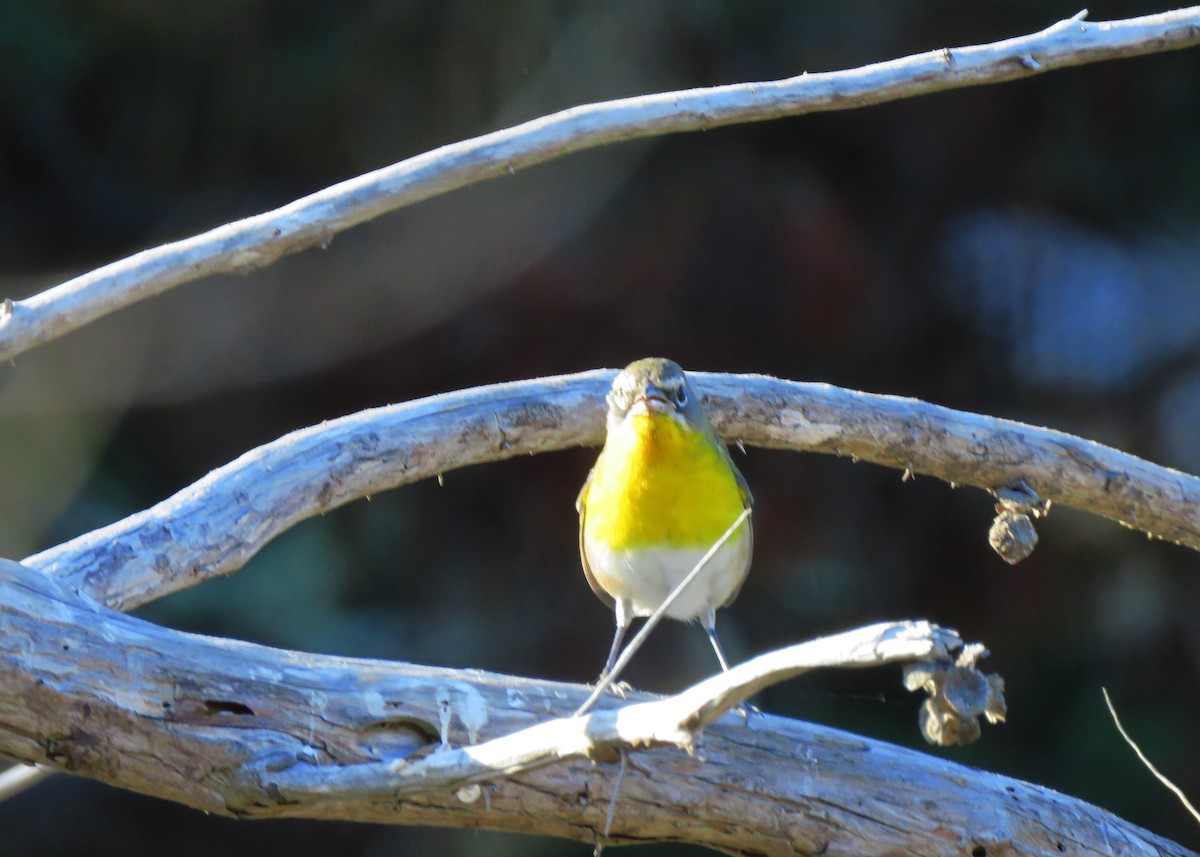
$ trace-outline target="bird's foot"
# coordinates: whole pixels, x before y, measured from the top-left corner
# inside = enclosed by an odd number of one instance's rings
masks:
[[[610,692],[619,697],[623,700],[627,699],[627,694],[633,690],[632,685],[624,681],[619,681],[611,684],[609,687]]]
[[[750,719],[751,715],[760,716],[763,714],[762,710],[755,706],[747,702],[743,702],[732,710],[743,718],[744,723],[748,723]]]

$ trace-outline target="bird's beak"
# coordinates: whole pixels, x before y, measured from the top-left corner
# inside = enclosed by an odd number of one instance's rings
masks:
[[[639,410],[649,414],[665,414],[671,412],[672,408],[671,402],[664,392],[652,385],[646,387],[635,399],[630,412]]]

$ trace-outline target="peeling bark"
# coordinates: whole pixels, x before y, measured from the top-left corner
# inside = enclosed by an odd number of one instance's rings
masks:
[[[295,653],[168,630],[87,602],[48,576],[11,562],[0,562],[0,753],[21,761],[41,763],[212,812],[244,818],[301,817],[486,828],[596,841],[603,829],[617,766],[576,756],[480,786],[401,795],[379,792],[379,765],[397,770],[456,748],[504,736],[541,722],[569,715],[587,695],[587,687],[482,673]],[[610,844],[675,839],[746,854],[897,855],[1031,854],[1188,855],[1189,851],[1077,800],[1037,787],[847,733],[767,715],[727,716],[709,726],[695,756],[670,746],[633,752],[619,793]],[[655,699],[635,693],[633,703]]]

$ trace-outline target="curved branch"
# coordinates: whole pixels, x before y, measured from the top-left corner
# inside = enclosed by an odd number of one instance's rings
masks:
[[[236,571],[274,537],[300,521],[358,499],[463,466],[578,445],[594,445],[602,439],[604,398],[614,373],[602,371],[475,388],[361,412],[292,433],[250,451],[151,508],[23,560],[25,564],[56,575],[77,592],[123,611],[214,576]]]
[[[481,673],[296,653],[170,631],[85,601],[45,575],[11,562],[0,563],[0,754],[56,767],[221,814],[248,817],[309,817],[492,828],[595,841],[604,827],[617,767],[573,755],[592,750],[603,753],[642,737],[671,742],[691,736],[647,734],[647,713],[667,707],[678,721],[696,706],[673,698],[561,720],[585,698],[587,687]],[[1186,850],[1094,807],[1041,788],[840,731],[758,714],[748,722],[730,715],[706,729],[701,760],[670,746],[638,751],[622,783],[609,840],[617,843],[664,839],[696,842],[719,849],[766,854],[877,855],[911,853],[960,857],[965,853],[1151,855],[1188,855]],[[530,727],[569,745],[570,757],[535,770],[513,758],[518,733]],[[858,661],[879,663],[897,653],[875,642]],[[715,694],[700,686],[689,692],[703,704]],[[501,777],[494,766],[523,773]]]
[[[26,559],[25,564],[54,574],[78,592],[117,609],[127,609],[208,578],[237,570],[270,540],[299,521],[357,499],[466,465],[602,442],[604,427],[604,398],[615,371],[599,371],[481,387],[362,412],[293,433],[251,451],[153,507]],[[690,372],[717,429],[728,439],[763,447],[839,454],[990,491],[1024,483],[1045,500],[1099,514],[1154,536],[1200,550],[1200,478],[1061,432],[946,408],[912,399],[856,392],[824,384],[787,381],[766,377]]]
[[[437,751],[417,759],[383,760],[350,766],[298,764],[272,772],[270,783],[290,802],[324,801],[329,797],[379,800],[459,788],[527,773],[573,757],[613,760],[620,751],[673,745],[695,756],[702,731],[737,704],[766,688],[815,669],[879,666],[886,664],[949,660],[949,649],[963,645],[955,633],[921,622],[882,623],[768,652],[709,678],[673,696],[625,704],[583,716],[576,715],[546,720],[510,733],[454,749],[444,741]]]
[[[0,304],[0,360],[5,360],[84,325],[104,315],[187,282],[220,273],[243,272],[268,265],[284,255],[327,243],[334,235],[380,215],[456,189],[589,148],[626,140],[831,110],[848,109],[967,86],[1003,82],[1069,66],[1183,48],[1200,43],[1200,6],[1127,20],[1090,23],[1077,16],[1034,34],[978,46],[938,50],[840,72],[805,74],[779,81],[719,86],[628,98],[577,107],[465,141],[448,145],[330,187],[275,210],[226,225],[194,237],[135,254],[23,300]]]

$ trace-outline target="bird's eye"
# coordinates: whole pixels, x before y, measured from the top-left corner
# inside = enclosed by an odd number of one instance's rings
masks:
[[[675,397],[676,402],[680,407],[686,406],[688,399],[688,395],[686,389],[681,386],[676,390]]]

